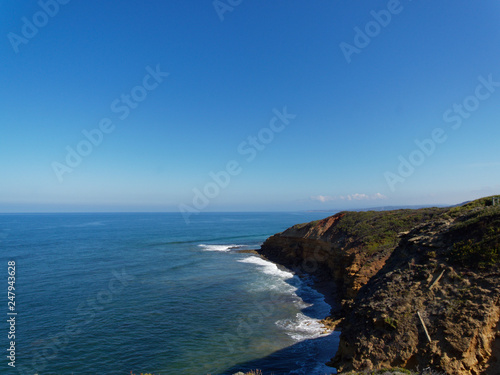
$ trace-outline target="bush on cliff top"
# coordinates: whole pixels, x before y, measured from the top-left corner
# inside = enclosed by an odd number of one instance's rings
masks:
[[[500,263],[500,205],[492,206],[492,197],[486,197],[453,207],[439,208],[435,207],[418,209],[403,209],[388,211],[349,211],[336,214],[342,217],[325,233],[333,238],[343,239],[345,247],[358,247],[369,256],[376,254],[387,255],[398,245],[400,233],[411,230],[421,224],[439,220],[455,221],[450,231],[449,243],[453,244],[451,249],[445,254],[451,262],[467,266],[483,268]],[[321,221],[317,220],[312,222],[294,225],[291,229],[306,233]],[[436,253],[432,251],[428,253],[435,257]]]
[[[455,241],[452,249],[449,253],[451,260],[465,266],[483,268],[500,264],[500,206],[476,211],[466,216],[452,229],[451,234]]]
[[[337,229],[343,232],[348,236],[355,239],[358,245],[364,245],[370,254],[380,251],[391,250],[397,245],[399,233],[410,230],[420,223],[433,219],[444,213],[446,209],[438,208],[426,208],[417,210],[405,209],[390,211],[375,211],[353,212],[347,212],[337,225]]]

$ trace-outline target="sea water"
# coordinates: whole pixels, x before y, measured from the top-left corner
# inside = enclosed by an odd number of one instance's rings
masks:
[[[325,217],[325,213],[203,213],[191,217],[191,224],[186,224],[181,215],[174,213],[125,213],[67,214],[18,214],[0,215],[0,253],[4,271],[4,306],[7,313],[7,262],[16,261],[16,301],[15,368],[10,367],[4,355],[0,368],[2,374],[161,374],[227,374],[259,368],[266,374],[331,374],[335,370],[325,366],[338,344],[338,333],[326,334],[318,321],[327,316],[330,308],[324,301],[323,296],[311,288],[311,280],[300,279],[290,271],[264,260],[256,255],[238,251],[258,248],[266,238],[295,224]],[[9,349],[8,325],[5,321],[3,346]]]

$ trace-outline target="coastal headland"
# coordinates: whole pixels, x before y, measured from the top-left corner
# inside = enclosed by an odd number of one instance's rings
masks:
[[[339,349],[329,364],[337,368],[340,373],[398,367],[412,370],[428,368],[449,374],[486,375],[500,374],[500,208],[495,197],[487,197],[453,207],[351,212],[342,212],[319,221],[296,225],[267,239],[258,252],[267,259],[302,273],[314,275],[319,289],[333,307],[330,316],[324,322],[328,328],[341,330]]]

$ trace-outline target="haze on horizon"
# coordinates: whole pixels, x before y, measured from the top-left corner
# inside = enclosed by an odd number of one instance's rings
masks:
[[[405,205],[452,204],[500,193],[500,115],[500,3],[490,0],[474,3],[462,0],[426,1],[397,0],[366,2],[330,1],[251,1],[237,0],[154,2],[125,1],[117,3],[96,1],[42,0],[30,2],[7,2],[0,5],[2,19],[0,115],[2,134],[0,141],[0,212],[181,211],[190,213],[214,211],[287,211],[345,209]]]

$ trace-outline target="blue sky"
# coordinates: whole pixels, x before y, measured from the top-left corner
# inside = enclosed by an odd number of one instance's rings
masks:
[[[492,0],[477,2],[459,0],[429,1],[283,1],[245,0],[197,1],[109,1],[43,0],[39,2],[3,2],[0,6],[1,27],[0,112],[0,212],[79,211],[219,211],[336,209],[415,204],[450,204],[500,192],[500,28],[500,3]],[[83,132],[94,134],[94,144]]]

